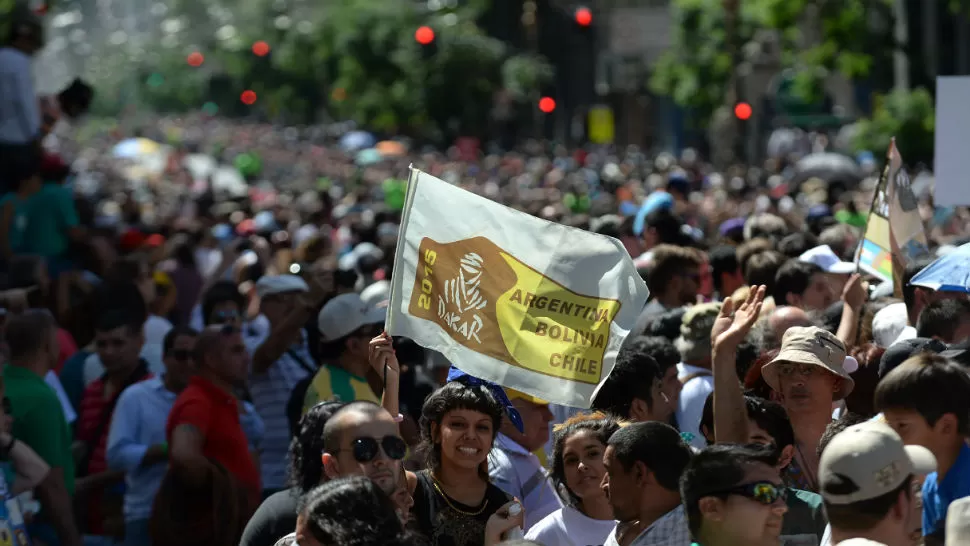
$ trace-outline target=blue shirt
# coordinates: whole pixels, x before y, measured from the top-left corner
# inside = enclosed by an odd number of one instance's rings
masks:
[[[923,536],[930,535],[944,528],[948,507],[952,501],[965,497],[970,496],[970,447],[965,443],[962,447],[957,458],[942,480],[938,482],[938,472],[933,472],[927,476],[922,487],[922,502],[923,506],[922,519]]]
[[[165,388],[161,378],[155,377],[128,387],[120,396],[113,415],[108,437],[106,456],[109,469],[126,471],[126,489],[124,499],[124,514],[127,521],[143,520],[150,517],[153,502],[168,465],[159,463],[145,468],[140,464],[150,446],[166,443],[166,422],[177,395]]]

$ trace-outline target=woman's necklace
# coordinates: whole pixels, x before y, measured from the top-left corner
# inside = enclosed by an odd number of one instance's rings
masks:
[[[487,507],[488,503],[487,497],[481,507],[476,511],[471,511],[463,510],[455,506],[447,494],[445,494],[438,481],[433,475],[431,475],[432,483],[435,490],[452,510],[466,516],[477,516],[483,513]]]
[[[809,486],[814,490],[818,489],[814,471],[811,470],[809,462],[805,457],[796,440],[795,447],[798,453],[800,461],[800,465],[803,472],[808,480]]]

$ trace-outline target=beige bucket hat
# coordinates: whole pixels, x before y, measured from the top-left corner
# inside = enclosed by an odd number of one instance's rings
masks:
[[[779,374],[780,364],[787,362],[820,366],[827,371],[843,379],[840,387],[832,396],[835,401],[841,400],[850,394],[854,387],[854,379],[845,371],[844,364],[847,354],[843,343],[833,334],[819,327],[790,327],[784,334],[780,351],[776,357],[762,367],[762,377],[774,391],[780,391]]]

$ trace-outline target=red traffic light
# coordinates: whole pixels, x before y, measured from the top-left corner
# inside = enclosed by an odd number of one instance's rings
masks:
[[[241,93],[240,99],[243,103],[247,105],[251,105],[255,103],[257,99],[257,96],[255,92],[251,90],[247,90]]]
[[[753,111],[751,105],[745,102],[741,102],[736,105],[734,109],[734,112],[737,118],[741,120],[745,120],[749,119],[752,115]]]
[[[579,7],[575,12],[575,22],[581,26],[585,27],[589,26],[592,22],[592,13],[588,8],[584,7]]]
[[[435,35],[433,29],[428,26],[421,26],[416,30],[415,35],[415,39],[419,44],[423,45],[427,45],[434,41]]]
[[[556,103],[555,100],[549,97],[542,97],[540,100],[538,105],[540,110],[544,113],[550,113],[554,111],[556,107]]]
[[[204,57],[201,53],[197,52],[191,52],[187,58],[187,62],[190,66],[195,67],[201,66],[204,62]]]
[[[270,51],[270,47],[267,42],[263,41],[258,41],[253,44],[252,48],[252,52],[256,55],[260,57],[266,56]]]

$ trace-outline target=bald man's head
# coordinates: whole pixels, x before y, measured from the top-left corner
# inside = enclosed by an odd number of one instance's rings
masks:
[[[375,403],[363,400],[358,400],[346,404],[334,413],[324,426],[323,435],[324,449],[336,449],[340,446],[343,434],[357,427],[362,423],[381,420],[394,423],[393,417],[384,409]]]
[[[799,308],[791,306],[783,306],[775,309],[768,319],[768,326],[776,343],[780,345],[780,343],[785,333],[789,328],[797,326],[808,326],[812,325],[812,321],[806,312]]]

